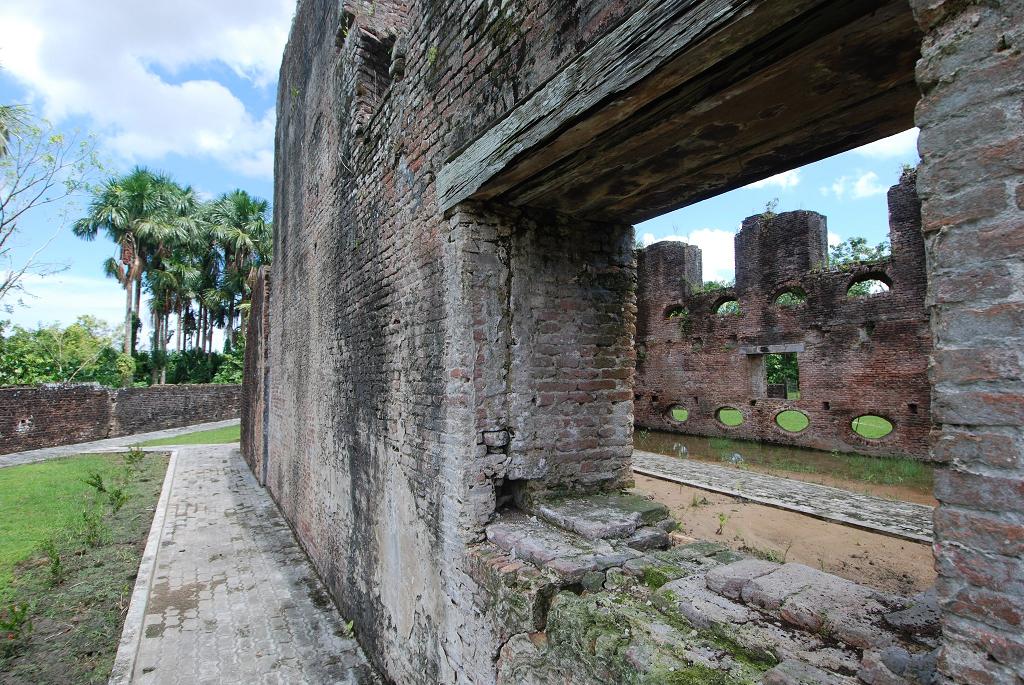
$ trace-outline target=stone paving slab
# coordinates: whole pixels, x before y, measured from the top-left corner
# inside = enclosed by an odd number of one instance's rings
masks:
[[[239,424],[240,419],[230,419],[223,421],[202,423],[181,427],[100,440],[6,454],[0,456],[0,468],[37,462],[79,454],[99,452],[128,447],[146,441],[183,435],[195,432],[221,428]]]
[[[641,474],[732,496],[770,506],[800,512],[816,517],[917,542],[931,543],[933,538],[932,520],[933,508],[925,505],[889,500],[832,487],[711,464],[689,459],[683,459],[637,450],[633,452],[633,470]]]
[[[261,683],[378,683],[355,640],[347,636],[345,625],[273,501],[256,482],[235,445],[180,447],[149,593],[132,682],[149,685],[216,683],[222,685]]]

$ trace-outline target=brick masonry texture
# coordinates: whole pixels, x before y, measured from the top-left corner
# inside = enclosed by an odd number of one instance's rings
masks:
[[[65,387],[0,388],[0,454],[97,440],[206,422],[238,418],[242,386],[226,385],[170,385],[112,390],[91,385]]]
[[[265,383],[248,382],[252,407],[265,406],[263,437],[246,428],[249,460],[262,451],[267,487],[374,664],[389,680],[404,683],[495,682],[495,658],[507,635],[492,611],[495,593],[472,575],[471,551],[499,503],[528,503],[558,490],[612,490],[629,479],[637,314],[630,222],[906,128],[916,93],[911,73],[922,31],[927,33],[916,79],[926,95],[917,111],[924,160],[918,181],[927,251],[934,354],[932,417],[938,424],[932,455],[956,464],[939,486],[938,534],[948,642],[940,669],[957,681],[1007,682],[1021,663],[1019,587],[988,582],[1012,570],[1011,558],[985,545],[1000,539],[991,516],[1020,538],[1021,438],[1020,336],[1024,326],[1020,288],[1020,0],[984,4],[915,0],[919,29],[904,3],[726,0],[533,0],[485,1],[300,0],[278,83],[274,242]],[[876,336],[908,319],[886,319],[873,301],[859,303]],[[927,416],[927,387],[920,387],[919,416]],[[806,241],[800,251],[806,266],[817,243]],[[978,519],[990,524],[983,537],[971,537]],[[990,564],[971,563],[975,550]]]
[[[275,205],[275,258],[271,278],[269,353],[270,376],[265,395],[268,404],[266,484],[375,664],[397,683],[492,682],[500,628],[483,615],[489,597],[466,572],[466,546],[483,538],[483,528],[499,497],[531,497],[553,488],[588,490],[616,487],[630,478],[635,276],[630,225],[570,221],[551,213],[513,212],[465,204],[446,217],[439,212],[433,178],[447,158],[498,120],[515,101],[550,78],[579,48],[628,12],[629,3],[581,2],[560,6],[520,1],[501,6],[475,2],[368,3],[302,0],[281,71],[278,111]],[[396,35],[390,73],[379,54]],[[260,449],[250,441],[247,456]]]
[[[1024,535],[1024,368],[1024,209],[1021,180],[1024,169],[1024,2],[974,3],[913,0],[911,4],[926,35],[916,75],[923,94],[916,113],[922,162],[917,173],[930,278],[928,297],[935,347],[931,369],[935,431],[932,436],[933,455],[950,463],[935,485],[940,506],[935,519],[939,601],[943,609],[944,648],[937,664],[947,683],[1020,683],[1024,678],[1024,569],[1021,564]]]
[[[927,284],[920,214],[913,173],[907,173],[888,193],[892,255],[888,260],[840,271],[827,269],[827,226],[825,217],[814,212],[799,211],[748,217],[736,237],[736,285],[723,290],[701,291],[701,250],[681,243],[661,242],[639,251],[638,322],[635,409],[637,426],[707,436],[731,437],[874,455],[908,455],[928,460],[928,437],[931,426],[928,360],[932,347],[925,297]],[[800,399],[768,398],[762,355],[749,353],[763,348],[798,349]],[[861,437],[850,428],[852,419],[867,414],[885,416],[894,426],[893,432],[877,441]],[[873,276],[890,284],[890,292],[853,299],[845,293],[852,282]],[[786,432],[775,421],[778,412],[797,409],[809,418],[809,427],[797,433]],[[743,412],[745,423],[731,428],[716,420],[717,409],[731,406]],[[798,290],[806,294],[806,303],[786,308],[774,303],[779,294]],[[717,314],[720,304],[738,299],[740,314]],[[690,412],[685,422],[673,421],[669,411],[676,405]],[[669,318],[668,313],[682,307],[687,315]]]
[[[262,485],[264,480],[263,472],[265,447],[264,423],[268,407],[264,390],[268,377],[267,363],[269,331],[269,298],[270,294],[269,269],[261,266],[253,282],[250,313],[247,321],[244,369],[247,376],[242,380],[245,387],[259,387],[261,392],[243,392],[241,399],[241,414],[244,418],[241,423],[241,443],[243,456]]]

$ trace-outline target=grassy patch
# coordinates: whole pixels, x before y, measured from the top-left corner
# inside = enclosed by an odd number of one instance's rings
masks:
[[[106,683],[115,654],[123,621],[167,465],[166,454],[140,454],[134,463],[124,455],[112,454],[73,457],[0,470],[0,518],[3,562],[7,571],[0,597],[0,622],[24,611],[27,615],[17,631],[0,634],[0,683]]]
[[[872,439],[878,439],[886,436],[893,431],[893,424],[882,417],[871,415],[866,415],[855,418],[851,424],[852,431],[865,438]]]
[[[741,425],[744,421],[743,415],[739,410],[729,407],[718,410],[717,417],[720,422],[727,426],[733,427]]]
[[[185,434],[175,437],[155,439],[141,443],[143,447],[178,445],[211,444],[224,444],[240,442],[240,424],[231,426]]]
[[[776,422],[780,427],[789,432],[799,432],[805,429],[809,424],[809,420],[807,416],[800,411],[792,410],[786,410],[776,415]]]

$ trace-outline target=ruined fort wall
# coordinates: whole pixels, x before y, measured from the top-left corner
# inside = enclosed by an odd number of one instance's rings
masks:
[[[236,385],[169,385],[114,390],[92,385],[0,388],[0,454],[91,441],[239,417],[241,387]]]
[[[275,201],[275,259],[271,278],[266,484],[378,669],[398,683],[492,681],[498,636],[485,614],[488,600],[467,572],[466,545],[479,540],[499,497],[524,495],[570,484],[578,488],[614,487],[626,478],[632,426],[629,349],[634,317],[630,227],[566,222],[555,216],[532,216],[463,205],[447,216],[440,213],[434,191],[435,173],[454,154],[627,12],[627,3],[342,2],[303,0],[299,5],[282,69],[279,87]],[[563,369],[576,369],[572,388],[550,385]],[[586,414],[560,407],[590,401]],[[595,372],[585,368],[591,359],[605,364]],[[396,59],[380,59],[391,45]]]
[[[805,211],[747,218],[736,238],[736,287],[693,294],[679,258],[694,248],[660,242],[642,251],[639,264],[639,325],[635,420],[639,426],[698,435],[738,438],[877,455],[908,455],[927,460],[930,424],[930,388],[927,371],[931,340],[925,302],[926,276],[914,175],[908,174],[889,191],[891,259],[839,271],[827,270],[826,217]],[[767,397],[760,351],[798,351],[800,398],[792,400]],[[872,441],[852,432],[851,419],[865,414],[880,415],[894,423],[892,434]],[[862,298],[847,297],[848,285],[869,274],[891,282],[890,292]],[[798,433],[787,432],[775,423],[776,414],[787,409],[797,409],[809,417],[809,427]],[[806,303],[790,308],[774,304],[779,294],[794,287],[806,292]],[[727,427],[716,419],[717,409],[730,406],[744,413],[743,425]],[[721,302],[738,299],[739,315],[717,315]],[[689,410],[686,422],[673,421],[668,412],[673,405]],[[667,319],[668,310],[684,306],[687,314]],[[675,282],[667,273],[678,272]]]
[[[244,391],[241,400],[241,449],[243,456],[258,479],[262,482],[266,434],[264,430],[265,416],[269,407],[267,394],[268,374],[270,295],[269,268],[260,266],[251,285],[250,310],[246,323],[246,340],[243,382]]]
[[[948,466],[937,472],[935,494],[940,503],[935,515],[937,588],[943,611],[943,649],[938,660],[944,683],[1019,683],[1024,676],[1024,415],[1024,186],[1024,111],[1020,105],[1024,89],[1024,2],[1013,0],[976,4],[937,0],[912,0],[911,5],[927,36],[916,72],[923,96],[916,113],[922,162],[917,173],[930,280],[928,303],[936,343],[929,375],[933,385],[933,455]]]

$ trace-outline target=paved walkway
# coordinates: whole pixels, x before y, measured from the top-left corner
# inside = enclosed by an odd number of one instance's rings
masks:
[[[235,445],[179,447],[155,562],[155,571],[145,607],[143,627],[131,682],[143,684],[215,684],[295,683],[322,684],[375,682],[355,640],[346,636],[346,627],[272,499],[256,482]]]
[[[712,464],[636,450],[633,454],[633,470],[640,474],[708,490],[775,507],[804,513],[822,519],[829,520],[918,542],[931,543],[933,538],[932,523],[933,508],[925,505],[889,500],[822,485]]]
[[[0,455],[0,468],[86,453],[98,452],[127,447],[151,440],[178,436],[199,431],[215,429],[239,424],[240,419],[231,419],[223,421],[203,423],[182,427],[101,440]]]

